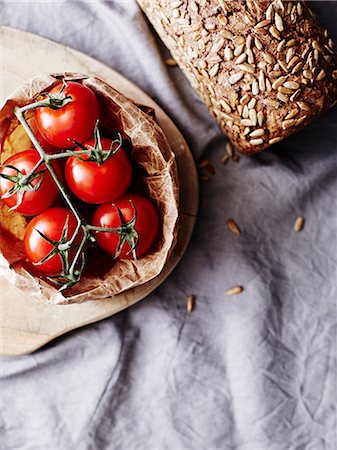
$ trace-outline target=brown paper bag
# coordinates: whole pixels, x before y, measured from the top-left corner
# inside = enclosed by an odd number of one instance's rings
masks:
[[[79,283],[62,293],[47,283],[29,273],[24,267],[25,256],[23,246],[23,240],[27,219],[15,212],[9,212],[7,207],[0,201],[0,268],[4,276],[27,294],[27,298],[56,304],[73,303],[89,300],[98,300],[121,292],[149,281],[161,272],[176,242],[178,222],[178,186],[175,156],[170,147],[162,130],[149,115],[144,112],[129,99],[98,78],[88,77],[78,74],[63,74],[67,79],[78,80],[93,90],[97,96],[101,106],[101,125],[105,131],[118,126],[118,130],[128,136],[132,143],[131,158],[140,169],[142,186],[158,209],[161,221],[161,229],[156,243],[151,252],[138,260],[125,260],[113,261],[112,256],[102,254],[95,261],[95,265],[85,270]],[[0,112],[0,137],[1,163],[12,154],[33,147],[13,113],[14,106],[21,106],[31,103],[36,95],[47,90],[60,78],[60,74],[54,74],[33,79],[14,92],[11,98],[7,100]]]

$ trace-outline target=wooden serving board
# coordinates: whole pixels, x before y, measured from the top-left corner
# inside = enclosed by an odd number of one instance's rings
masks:
[[[100,77],[134,101],[154,108],[158,122],[165,133],[177,160],[180,184],[180,208],[183,217],[177,243],[174,250],[160,275],[148,283],[107,299],[96,301],[89,301],[81,304],[61,305],[51,305],[35,303],[26,299],[24,293],[11,285],[0,273],[0,328],[1,332],[0,353],[7,355],[17,355],[32,352],[53,339],[71,330],[106,318],[134,304],[145,297],[164,281],[182,257],[190,239],[195,222],[198,204],[198,180],[194,160],[184,139],[174,124],[161,108],[144,92],[118,73],[101,63],[79,52],[36,35],[5,27],[0,27],[0,99],[1,105],[14,90],[29,79],[42,73],[65,72],[78,72]]]

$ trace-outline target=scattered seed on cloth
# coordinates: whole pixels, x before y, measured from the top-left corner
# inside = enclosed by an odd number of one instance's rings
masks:
[[[304,226],[305,220],[302,216],[298,216],[294,224],[294,231],[299,232],[303,230]]]
[[[241,231],[239,227],[236,222],[232,219],[228,219],[226,223],[229,230],[230,231],[234,234],[239,235],[241,234]]]
[[[242,286],[236,286],[234,287],[229,289],[225,291],[224,295],[228,296],[232,296],[237,295],[243,292],[243,290],[244,290]]]
[[[193,310],[195,305],[195,295],[189,295],[187,298],[187,310],[190,314]]]

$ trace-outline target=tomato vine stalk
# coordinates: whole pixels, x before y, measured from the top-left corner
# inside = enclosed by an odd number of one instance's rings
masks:
[[[95,132],[95,140],[96,144],[94,149],[88,149],[84,147],[79,143],[73,142],[82,149],[79,151],[65,151],[55,154],[50,154],[46,153],[36,137],[25,117],[25,113],[40,107],[50,107],[54,109],[60,109],[72,100],[70,96],[65,96],[64,91],[66,85],[65,81],[60,91],[57,95],[43,94],[47,95],[47,99],[36,101],[26,106],[14,108],[14,113],[38,152],[41,158],[29,174],[21,177],[20,182],[23,186],[29,184],[31,180],[36,174],[36,171],[43,163],[49,172],[57,186],[65,202],[76,218],[77,224],[75,231],[68,241],[67,234],[67,224],[65,224],[65,228],[62,233],[63,237],[60,242],[50,241],[54,247],[51,251],[42,261],[46,261],[58,253],[61,259],[63,268],[61,276],[46,277],[51,281],[56,284],[60,285],[59,291],[64,290],[74,285],[80,280],[85,263],[85,257],[83,251],[86,244],[96,242],[95,236],[95,232],[114,232],[120,234],[120,240],[118,250],[115,257],[117,257],[125,241],[129,242],[131,255],[136,259],[136,254],[135,250],[138,242],[138,234],[134,227],[136,220],[136,211],[133,204],[134,217],[129,222],[125,222],[122,212],[117,208],[121,221],[121,227],[109,228],[99,227],[86,223],[76,208],[62,183],[58,177],[56,172],[52,164],[52,160],[68,157],[74,155],[78,157],[85,154],[89,155],[89,158],[96,158],[97,164],[102,164],[110,155],[115,153],[122,145],[122,138],[120,133],[108,152],[103,151],[100,145],[100,137],[97,125]],[[74,242],[80,231],[81,228],[83,232],[83,237],[77,247],[75,255],[71,261],[69,261],[69,252],[74,246]],[[112,147],[117,143],[117,148]]]

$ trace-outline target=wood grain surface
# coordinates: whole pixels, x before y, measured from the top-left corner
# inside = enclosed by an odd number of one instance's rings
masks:
[[[178,167],[180,186],[180,208],[182,215],[182,220],[177,243],[174,250],[160,275],[148,283],[107,299],[96,301],[89,301],[81,304],[61,305],[49,305],[27,301],[23,292],[14,287],[0,274],[0,353],[6,355],[18,355],[34,351],[53,339],[71,330],[106,318],[134,304],[145,297],[164,281],[182,258],[191,236],[196,218],[198,203],[198,180],[194,160],[184,139],[174,124],[161,108],[144,92],[121,75],[103,64],[79,52],[36,35],[5,27],[0,27],[0,99],[1,105],[14,90],[29,79],[42,73],[62,72],[66,71],[83,73],[101,78],[135,101],[154,108],[157,120],[164,132],[176,156]]]

